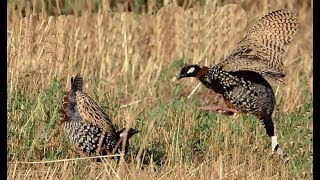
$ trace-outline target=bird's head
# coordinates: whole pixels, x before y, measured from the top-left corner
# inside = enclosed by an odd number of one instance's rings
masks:
[[[127,136],[127,140],[128,140],[135,134],[139,133],[140,131],[136,129],[132,128],[130,128],[126,133],[126,128],[124,128],[120,130],[117,132],[117,134],[120,138],[126,136]]]
[[[191,65],[185,65],[182,69],[180,73],[177,77],[178,80],[182,78],[191,77],[197,77],[197,78],[201,77],[201,76],[206,74],[208,71],[208,67],[204,66],[200,67],[199,65],[193,64]]]
[[[128,151],[129,143],[129,139],[134,135],[140,132],[139,130],[132,128],[128,129],[128,130],[125,128],[122,129],[118,131],[117,130],[117,135],[119,139],[123,138],[126,139],[125,151],[125,155]],[[122,147],[122,143],[121,143],[118,149],[121,151]]]

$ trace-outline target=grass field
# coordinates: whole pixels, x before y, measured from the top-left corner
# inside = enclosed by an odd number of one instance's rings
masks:
[[[313,147],[313,92],[312,11],[311,1],[266,1],[228,1],[214,6],[215,2],[208,2],[200,8],[195,2],[190,9],[185,10],[177,6],[169,5],[159,10],[158,14],[144,14],[105,12],[102,7],[98,13],[81,13],[81,17],[71,16],[48,16],[40,11],[38,16],[19,17],[19,12],[11,12],[7,29],[8,105],[7,143],[8,179],[246,179],[312,179]],[[184,63],[197,63],[210,65],[218,62],[229,53],[250,26],[269,11],[283,8],[287,8],[297,13],[301,28],[295,40],[289,48],[284,62],[286,75],[283,86],[272,83],[276,96],[276,109],[273,116],[279,143],[291,158],[287,162],[271,153],[271,143],[263,128],[254,116],[246,114],[238,114],[233,116],[197,111],[198,106],[218,104],[223,105],[222,97],[201,86],[187,99],[198,83],[195,79],[177,81],[176,77]],[[101,105],[110,116],[117,128],[132,126],[142,131],[131,139],[131,147],[126,162],[121,161],[117,164],[112,160],[93,165],[90,158],[80,158],[70,147],[57,123],[59,118],[58,110],[61,104],[63,95],[70,85],[70,77],[74,74],[79,74],[84,77],[84,91]],[[226,5],[235,2],[239,5]]]

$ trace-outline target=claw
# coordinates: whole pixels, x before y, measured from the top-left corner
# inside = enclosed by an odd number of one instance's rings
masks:
[[[283,150],[279,147],[274,151],[278,154],[278,155],[282,157],[286,156]]]
[[[284,152],[279,146],[277,142],[277,138],[278,137],[275,136],[271,137],[272,143],[272,152],[273,152],[277,153],[280,157],[287,158],[287,156]]]

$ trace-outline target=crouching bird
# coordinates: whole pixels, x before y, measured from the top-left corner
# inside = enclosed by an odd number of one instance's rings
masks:
[[[193,64],[184,66],[177,78],[195,77],[204,85],[208,88],[221,95],[226,103],[227,107],[222,107],[218,106],[212,107],[202,107],[203,110],[212,110],[232,113],[237,112],[246,112],[256,115],[265,127],[267,134],[271,139],[272,143],[272,151],[283,157],[285,154],[278,144],[274,129],[274,124],[272,118],[272,114],[274,110],[275,102],[275,96],[271,86],[265,79],[265,77],[280,82],[285,75],[283,72],[283,60],[285,53],[285,49],[292,41],[298,30],[298,24],[297,20],[292,13],[284,9],[274,11],[263,17],[253,26],[242,40],[238,44],[234,51],[223,61],[210,67]]]
[[[83,78],[78,76],[71,78],[71,90],[64,97],[62,106],[60,110],[60,125],[66,137],[71,142],[78,153],[83,156],[98,155],[112,155],[118,153],[123,149],[125,154],[128,152],[129,140],[133,135],[140,131],[132,128],[128,129],[124,128],[118,131],[115,130],[115,128],[107,114],[88,96],[82,92],[83,82]],[[101,159],[95,159],[94,161],[99,160]],[[125,147],[122,146],[124,143]],[[121,141],[125,141],[125,143]]]

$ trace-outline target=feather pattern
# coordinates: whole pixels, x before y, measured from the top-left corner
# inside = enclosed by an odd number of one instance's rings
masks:
[[[281,81],[280,78],[282,78],[286,75],[283,71],[283,60],[285,55],[285,51],[287,47],[293,40],[299,28],[299,24],[296,17],[292,13],[285,9],[274,11],[263,17],[255,24],[238,44],[237,46],[225,60],[219,63],[225,71],[231,72],[240,71],[251,71],[256,72],[264,76],[272,79],[276,81]]]
[[[71,91],[64,96],[62,105],[60,111],[60,124],[66,136],[75,146],[79,150],[87,154],[87,155],[94,154],[100,154],[104,155],[112,152],[116,145],[121,139],[121,134],[124,132],[125,128],[121,130],[116,132],[115,128],[107,114],[88,96],[82,92],[83,81],[82,77],[77,76],[71,78]],[[125,154],[128,150],[129,142],[128,140],[138,131],[132,128],[129,131],[125,148]],[[116,148],[118,153],[122,148],[122,143]]]

